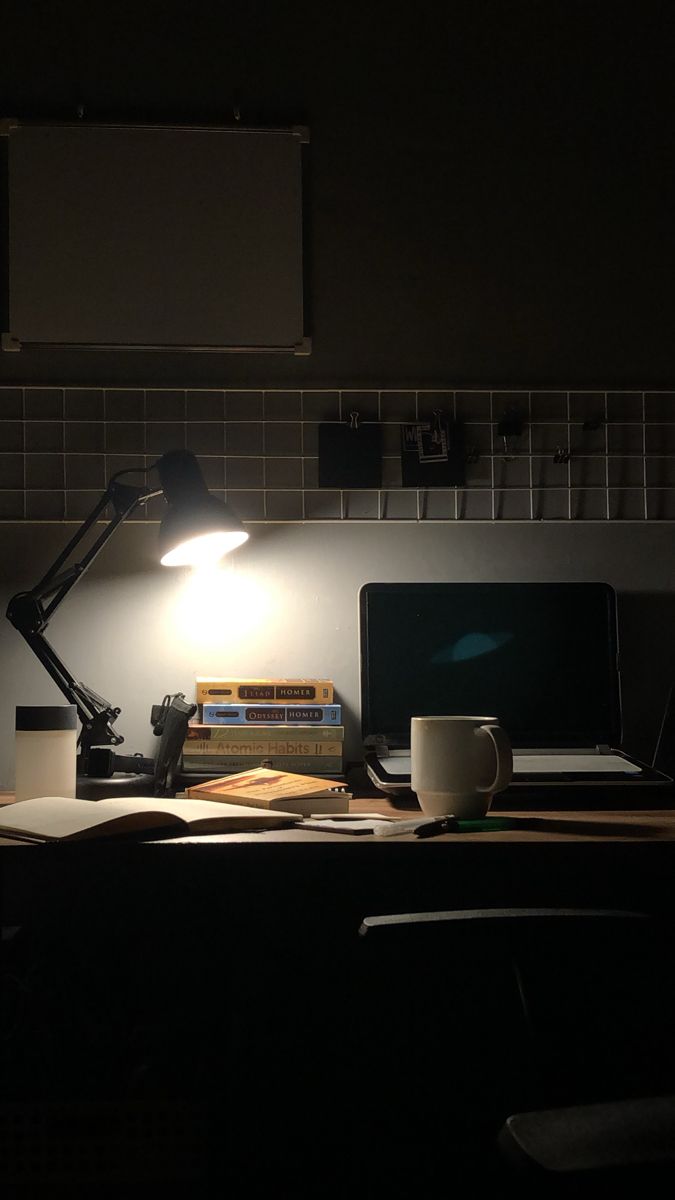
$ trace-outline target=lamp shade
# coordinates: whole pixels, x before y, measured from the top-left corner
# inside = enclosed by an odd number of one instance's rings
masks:
[[[162,456],[157,465],[168,509],[161,523],[159,538],[160,559],[163,565],[172,566],[197,565],[212,563],[247,540],[248,535],[238,518],[225,503],[209,493],[195,456],[187,451],[172,451]]]

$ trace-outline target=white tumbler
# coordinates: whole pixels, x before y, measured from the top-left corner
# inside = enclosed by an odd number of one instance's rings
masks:
[[[53,706],[16,706],[15,759],[15,792],[17,801],[43,796],[76,797],[77,715],[75,704]]]

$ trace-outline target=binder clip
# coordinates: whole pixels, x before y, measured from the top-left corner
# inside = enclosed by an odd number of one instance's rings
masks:
[[[358,411],[351,411],[349,422],[318,424],[318,479],[319,487],[346,488],[381,488],[382,437],[380,424],[373,423],[360,424]]]
[[[497,435],[502,438],[503,444],[503,461],[512,461],[517,456],[509,451],[509,438],[517,438],[522,435],[524,428],[524,419],[517,413],[506,413],[499,421],[497,425]]]

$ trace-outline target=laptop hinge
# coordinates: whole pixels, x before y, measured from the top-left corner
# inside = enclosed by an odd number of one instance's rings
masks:
[[[364,745],[365,749],[376,750],[381,758],[385,758],[389,757],[389,747],[385,735],[378,735],[370,734],[364,740]]]
[[[603,744],[596,744],[596,750],[601,754],[607,754],[614,753],[609,745]]]

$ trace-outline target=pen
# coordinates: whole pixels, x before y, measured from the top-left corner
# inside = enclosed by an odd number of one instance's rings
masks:
[[[374,827],[373,832],[376,836],[385,837],[407,834],[413,834],[420,839],[451,833],[494,832],[516,828],[523,825],[516,820],[499,817],[488,817],[480,819],[458,819],[453,815],[445,815],[441,817],[431,818],[422,817],[408,820],[394,820]]]
[[[415,830],[415,836],[419,838],[425,838],[452,832],[458,832],[460,828],[460,822],[452,815],[442,816],[419,825]]]
[[[375,825],[373,832],[376,836],[385,837],[407,834],[415,834],[421,837],[421,831],[432,828],[434,832],[444,832],[445,830],[438,828],[439,822],[444,824],[449,821],[454,822],[454,818],[450,817],[436,818],[419,817],[408,820],[397,820],[384,822]]]
[[[482,819],[464,820],[457,821],[459,832],[503,831],[521,827],[523,822],[505,817],[487,817]]]
[[[483,819],[459,820],[453,816],[446,816],[441,818],[433,819],[426,823],[419,826],[414,832],[418,838],[430,837],[445,833],[462,833],[500,831],[516,828],[519,823],[508,818],[492,817],[487,817]]]

